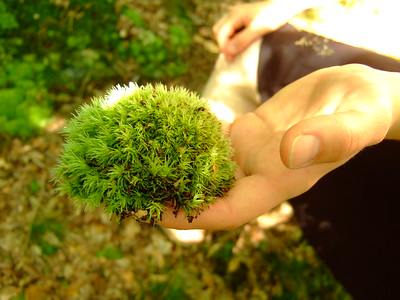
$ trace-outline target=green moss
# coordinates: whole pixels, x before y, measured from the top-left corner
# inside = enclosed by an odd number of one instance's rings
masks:
[[[93,103],[81,106],[62,132],[66,139],[56,172],[59,189],[87,208],[103,207],[107,213],[121,219],[131,216],[137,220],[149,222],[153,224],[161,220],[163,211],[169,206],[176,211],[183,209],[189,222],[218,197],[224,195],[233,184],[236,165],[231,159],[232,151],[229,138],[222,133],[220,121],[210,112],[206,101],[182,88],[167,88],[161,85],[148,85],[139,87],[132,83],[128,86],[117,87],[109,91],[105,97],[93,99]]]

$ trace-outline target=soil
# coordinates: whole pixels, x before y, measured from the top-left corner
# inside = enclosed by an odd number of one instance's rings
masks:
[[[59,196],[55,190],[52,169],[56,163],[63,140],[59,133],[70,113],[82,100],[72,100],[59,109],[43,134],[25,141],[14,137],[0,147],[0,300],[23,299],[31,300],[46,299],[312,299],[343,299],[344,293],[304,240],[300,230],[293,219],[272,227],[263,228],[255,221],[235,230],[224,232],[206,231],[203,242],[187,244],[174,240],[161,228],[140,224],[130,219],[124,220],[119,224],[104,214],[100,208],[86,213],[65,196]],[[212,37],[211,26],[224,9],[217,1],[192,1],[196,6],[194,18],[197,28],[191,53],[187,60],[189,72],[180,78],[172,80],[166,84],[179,84],[196,91],[200,91],[212,69],[217,53],[217,47]]]

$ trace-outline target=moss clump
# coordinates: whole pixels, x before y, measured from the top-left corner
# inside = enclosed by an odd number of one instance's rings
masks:
[[[210,112],[206,101],[182,88],[167,88],[160,84],[155,86],[149,85],[139,87],[135,84],[131,83],[127,86],[112,88],[105,97],[93,99],[92,103],[81,106],[63,130],[66,140],[56,169],[58,189],[89,209],[102,206],[109,215],[116,215],[119,220],[131,216],[137,220],[154,224],[161,220],[163,211],[169,206],[176,211],[183,209],[189,222],[218,197],[224,195],[233,184],[236,165],[231,159],[232,151],[229,139],[223,134],[219,120]]]

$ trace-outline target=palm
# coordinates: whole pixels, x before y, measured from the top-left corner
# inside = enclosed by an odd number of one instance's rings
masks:
[[[358,76],[358,67],[331,69],[318,74],[314,73],[286,87],[266,103],[261,106],[253,113],[247,114],[239,118],[232,124],[230,134],[235,152],[234,159],[238,164],[239,168],[235,185],[224,198],[212,205],[189,225],[182,212],[177,218],[172,217],[172,212],[167,211],[162,226],[181,228],[227,229],[237,227],[266,212],[281,202],[302,194],[310,188],[324,175],[343,164],[364,147],[378,142],[384,138],[389,126],[388,108],[382,90],[371,83],[377,78],[368,79],[364,76]],[[287,155],[292,136],[303,134],[304,130],[321,130],[323,134],[321,138],[331,156],[328,161],[297,169],[290,169],[283,164]],[[378,130],[369,130],[379,123]],[[361,71],[371,75],[369,70],[361,69]],[[349,77],[354,70],[357,76]],[[326,77],[321,81],[321,74]],[[347,150],[343,155],[343,149]],[[354,137],[358,139],[355,143]]]

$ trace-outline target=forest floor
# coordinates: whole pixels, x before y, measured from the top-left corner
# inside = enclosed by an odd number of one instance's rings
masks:
[[[223,232],[207,231],[200,243],[183,243],[175,240],[163,229],[140,224],[129,219],[119,224],[104,214],[101,209],[85,213],[66,197],[59,197],[54,189],[52,169],[56,163],[63,140],[59,132],[72,111],[79,104],[72,101],[60,109],[41,135],[25,141],[16,138],[0,148],[0,300],[81,299],[240,299],[344,299],[348,297],[307,243],[293,218],[272,227],[261,226],[255,221],[235,230]],[[222,10],[207,0],[207,7],[200,0],[197,16],[200,21],[188,61],[189,73],[168,83],[182,85],[193,90],[200,91],[211,71],[217,55],[216,44],[212,39],[211,24]]]

